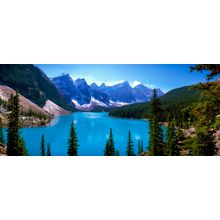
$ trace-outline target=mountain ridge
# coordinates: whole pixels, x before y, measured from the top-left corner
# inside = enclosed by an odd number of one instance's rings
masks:
[[[144,85],[140,84],[132,88],[128,81],[126,81],[110,86],[106,85],[104,82],[99,86],[95,83],[88,85],[85,79],[78,79],[74,81],[68,73],[66,73],[53,78],[51,78],[51,82],[55,85],[58,90],[66,99],[66,101],[71,102],[75,105],[76,109],[88,111],[93,110],[97,107],[113,108],[125,105],[147,101],[149,101],[152,94],[153,89],[148,88]],[[164,93],[159,89],[157,88],[158,96],[162,96]]]

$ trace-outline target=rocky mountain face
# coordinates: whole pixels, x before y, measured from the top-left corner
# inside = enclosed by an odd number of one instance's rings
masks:
[[[68,106],[63,97],[58,91],[57,89],[44,72],[37,67],[31,64],[0,64],[0,84],[3,85],[8,86],[13,89],[18,91],[22,95],[42,108],[48,99],[65,109],[70,111],[74,107],[71,102]]]
[[[54,116],[62,115],[66,115],[70,113],[70,112],[67,111],[62,108],[51,101],[49,100],[47,100],[45,106],[43,108],[44,110]]]
[[[69,112],[58,106],[54,103],[48,99],[43,109],[31,101],[20,94],[19,93],[20,109],[21,111],[20,120],[22,127],[36,127],[45,125],[49,123],[53,117],[58,115],[69,114]],[[7,86],[2,86],[1,84],[0,89],[0,116],[2,120],[4,126],[8,126],[8,115],[9,113],[7,108],[7,104],[11,96],[16,94],[15,90]]]
[[[60,76],[50,79],[54,84],[60,93],[65,97],[66,101],[70,101],[74,104],[77,109],[87,111],[93,110],[100,107],[105,108],[112,108],[119,107],[125,105],[142,102],[146,102],[150,100],[152,94],[152,90],[141,84],[133,88],[130,85],[127,81],[112,86],[108,86],[103,83],[99,87],[97,84],[93,83],[89,86],[85,80],[86,79],[77,79],[75,82],[67,73]],[[159,89],[157,89],[158,96],[162,96],[164,93]]]
[[[126,81],[122,83],[121,83],[111,86],[107,86],[104,84],[101,85],[99,89],[103,92],[108,95],[109,99],[114,102],[131,103],[137,102],[136,101],[133,91],[132,87],[131,87],[127,81]]]

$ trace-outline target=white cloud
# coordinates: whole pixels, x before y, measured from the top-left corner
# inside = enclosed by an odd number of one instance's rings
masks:
[[[136,86],[141,84],[141,82],[139,81],[134,81],[130,84],[132,88],[136,87]]]
[[[145,86],[151,89],[157,88],[153,85],[151,84],[146,83],[148,84],[144,84]]]

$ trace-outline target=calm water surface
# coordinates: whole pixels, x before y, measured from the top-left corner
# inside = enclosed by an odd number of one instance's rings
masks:
[[[136,120],[120,119],[108,117],[108,113],[96,113],[89,112],[85,113],[75,113],[70,115],[57,117],[50,126],[46,127],[36,128],[26,128],[22,129],[22,135],[24,138],[29,155],[35,156],[40,155],[40,145],[41,135],[44,134],[46,142],[51,144],[52,154],[54,156],[62,156],[67,155],[67,149],[68,145],[67,142],[69,134],[70,124],[73,119],[75,125],[79,142],[79,156],[101,156],[103,155],[106,139],[108,136],[110,128],[112,128],[114,137],[115,145],[116,149],[118,149],[121,155],[126,155],[126,148],[128,132],[130,129],[134,143],[136,152],[137,150],[137,143],[140,138],[144,141],[145,150],[148,144],[149,136],[149,122],[142,120]]]

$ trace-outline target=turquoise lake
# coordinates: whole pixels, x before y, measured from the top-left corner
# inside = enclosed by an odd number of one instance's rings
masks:
[[[103,156],[104,148],[105,148],[106,138],[108,137],[110,128],[114,129],[113,130],[114,140],[115,144],[115,148],[119,150],[121,156],[126,156],[126,149],[128,134],[129,130],[131,130],[132,137],[134,144],[135,150],[137,153],[137,144],[139,139],[142,139],[144,144],[145,149],[148,144],[149,136],[149,122],[145,120],[134,120],[113,118],[109,117],[107,113],[99,113],[88,112],[84,113],[74,113],[70,115],[64,116],[60,116],[54,119],[54,120],[50,126],[37,128],[22,128],[22,135],[25,141],[26,145],[29,155],[34,156],[40,155],[40,143],[42,134],[46,135],[45,136],[46,143],[50,143],[51,145],[52,156],[63,156],[67,155],[68,140],[71,120],[73,120],[75,125],[79,143],[79,156]]]

